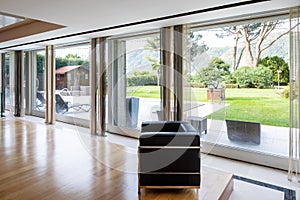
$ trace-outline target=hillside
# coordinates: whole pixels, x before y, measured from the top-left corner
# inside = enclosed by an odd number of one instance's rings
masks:
[[[145,58],[146,56],[155,57],[159,59],[159,52],[151,50],[147,50],[140,48],[141,49],[136,49],[129,52],[126,56],[127,75],[132,75],[135,70],[144,70],[151,71],[155,74],[156,72],[152,70],[151,63]],[[209,47],[208,51],[202,54],[197,56],[192,64],[192,73],[204,67],[206,67],[213,57],[219,57],[223,59],[227,63],[231,65],[232,59],[233,47]],[[270,48],[266,49],[262,54],[261,58],[268,56],[278,56],[283,58],[287,62],[289,62],[289,37],[290,36],[286,35],[273,44]],[[245,59],[243,59],[240,66],[245,66]],[[268,44],[267,40],[264,44]]]

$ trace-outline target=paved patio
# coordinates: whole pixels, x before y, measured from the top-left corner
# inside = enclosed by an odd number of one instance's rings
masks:
[[[288,156],[289,128],[285,127],[268,126],[264,125],[261,126],[261,142],[259,145],[251,143],[235,142],[229,140],[227,136],[226,124],[224,120],[214,120],[208,119],[208,132],[206,135],[202,134],[202,142],[207,142],[215,144],[237,148],[269,154],[283,156]],[[157,110],[160,110],[160,101],[157,99],[143,98],[139,98],[138,127],[140,127],[143,121],[153,121],[158,120]],[[185,111],[184,116],[193,116],[204,117],[215,112],[216,111],[225,107],[226,105],[223,103],[197,102],[189,105],[185,105],[184,109]],[[71,112],[63,114],[65,115],[78,118],[89,119],[91,114],[88,112]],[[83,102],[83,98],[81,98],[80,102]],[[69,101],[73,101],[70,97]],[[225,119],[225,113],[224,116]]]
[[[227,136],[226,123],[225,121],[215,120],[208,120],[208,132],[206,135],[202,134],[202,142],[207,142],[220,145],[233,147],[248,150],[254,151],[262,153],[275,155],[287,157],[289,148],[289,128],[285,127],[279,127],[273,126],[261,125],[261,144],[255,144],[246,142],[242,142],[230,141]]]
[[[279,127],[273,126],[261,125],[261,142],[259,145],[251,143],[243,142],[234,142],[229,140],[227,136],[227,132],[226,123],[224,120],[214,120],[208,119],[208,134],[202,134],[202,142],[206,142],[243,149],[269,154],[283,156],[288,156],[289,132],[289,128],[285,127]],[[140,99],[139,112],[139,117],[138,127],[142,121],[151,120],[158,120],[156,110],[160,109],[159,102],[157,99]],[[220,103],[200,102],[197,104],[193,103],[191,107],[192,109],[185,112],[186,116],[193,116],[204,117],[217,111],[227,106],[223,103],[219,104]]]

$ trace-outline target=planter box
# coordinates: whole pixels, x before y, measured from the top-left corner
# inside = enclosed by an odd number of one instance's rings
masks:
[[[220,101],[225,100],[225,89],[223,88],[216,88],[218,89],[212,88],[208,88],[207,91],[207,100],[214,101]]]
[[[260,144],[261,132],[261,124],[259,123],[253,122],[249,122],[233,120],[226,120],[227,131],[228,139],[232,141],[243,142],[250,142],[256,144]]]

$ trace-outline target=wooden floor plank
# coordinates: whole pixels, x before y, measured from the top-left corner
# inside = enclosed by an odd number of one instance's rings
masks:
[[[75,128],[68,128],[71,126],[53,125],[50,126],[39,122],[29,122],[20,118],[7,117],[6,119],[0,119],[0,199],[99,199],[103,200],[108,199],[113,199],[117,200],[122,199],[189,199],[208,199],[207,195],[203,198],[202,193],[206,195],[205,191],[193,189],[165,190],[143,189],[140,195],[138,195],[137,156],[137,149],[130,148],[125,145],[121,145],[113,143],[104,138],[89,135],[87,130],[84,134],[80,132]]]

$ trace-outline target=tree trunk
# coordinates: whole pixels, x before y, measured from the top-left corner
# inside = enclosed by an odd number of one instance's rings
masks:
[[[157,86],[160,86],[160,68],[158,68],[157,73]]]
[[[237,68],[237,57],[236,59],[237,55],[237,48],[239,37],[239,32],[237,32],[239,31],[235,32],[235,43],[233,49],[233,70],[234,72]]]
[[[236,69],[239,67],[242,56],[245,49],[245,47],[243,47],[240,53],[238,60],[237,59]]]
[[[252,68],[253,66],[254,60],[253,55],[251,50],[251,46],[250,42],[248,38],[248,31],[246,27],[241,27],[241,29],[240,29],[244,39],[245,47],[247,54],[249,58],[247,59],[249,59],[249,63],[248,63]]]

